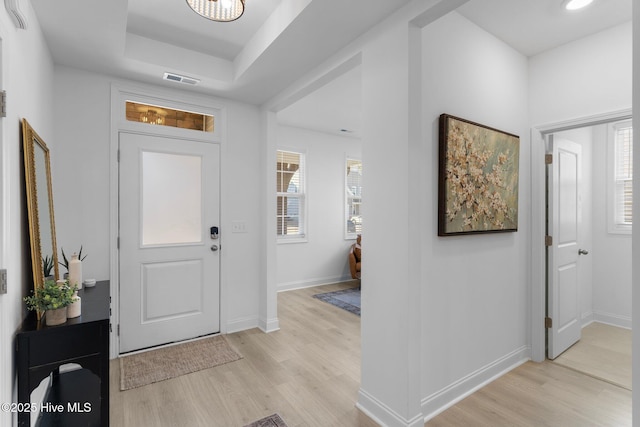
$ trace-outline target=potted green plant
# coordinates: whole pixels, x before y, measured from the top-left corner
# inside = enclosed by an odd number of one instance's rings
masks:
[[[52,256],[47,255],[42,258],[43,268],[43,274],[45,278],[51,278],[52,276],[52,271],[54,267],[54,261]]]
[[[52,280],[46,280],[43,287],[36,289],[33,294],[24,298],[28,309],[31,310],[45,311],[46,326],[51,326],[58,325],[66,322],[67,318],[66,314],[67,306],[73,302],[73,298],[74,292],[78,289],[75,287],[69,287],[68,282],[60,285]]]

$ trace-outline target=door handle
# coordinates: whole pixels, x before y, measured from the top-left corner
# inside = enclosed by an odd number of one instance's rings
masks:
[[[214,245],[211,246],[211,251],[215,252],[219,250],[219,246],[214,244]]]
[[[579,249],[578,252],[579,255],[587,255],[589,252],[587,250]]]

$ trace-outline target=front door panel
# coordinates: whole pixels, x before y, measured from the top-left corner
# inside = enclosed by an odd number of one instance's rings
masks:
[[[219,226],[219,147],[215,144],[138,134],[120,133],[119,205],[120,209],[120,349],[122,353],[213,333],[219,332],[219,253],[211,250],[210,226]]]

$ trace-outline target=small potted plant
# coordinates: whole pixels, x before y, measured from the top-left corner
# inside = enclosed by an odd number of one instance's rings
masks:
[[[45,312],[46,325],[51,326],[58,325],[66,322],[67,318],[66,314],[67,308],[73,301],[73,297],[76,287],[69,287],[68,282],[60,285],[51,280],[46,280],[42,288],[38,288],[31,296],[24,297],[28,310],[37,310]]]
[[[53,277],[52,272],[54,265],[53,257],[47,255],[42,258],[43,266],[43,274],[45,278],[45,279],[49,279]]]

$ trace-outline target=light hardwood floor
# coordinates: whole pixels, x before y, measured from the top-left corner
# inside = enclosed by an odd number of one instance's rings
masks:
[[[340,284],[280,293],[278,297],[281,331],[265,334],[256,329],[228,335],[229,342],[244,356],[242,360],[125,392],[119,391],[119,363],[113,360],[111,366],[111,427],[176,426],[239,427],[273,413],[279,413],[290,427],[300,426],[371,427],[377,425],[355,408],[360,379],[360,324],[359,317],[313,298],[312,294],[345,288],[349,285]],[[526,363],[431,420],[426,426],[631,426],[631,392],[554,364],[548,363]]]
[[[543,363],[528,362],[496,380],[428,422],[424,425],[429,427],[448,426],[503,426],[598,427],[616,427],[631,426],[631,391],[593,378],[548,361]]]
[[[596,322],[594,322],[582,329],[582,337],[578,342],[553,361],[558,364],[625,388],[631,391],[632,381],[632,338],[631,330]]]
[[[273,413],[279,413],[289,426],[377,426],[355,408],[360,379],[360,317],[313,298],[312,294],[346,288],[353,285],[339,284],[282,293],[278,295],[280,331],[266,334],[256,329],[228,335],[227,340],[245,357],[239,361],[128,391],[119,392],[119,363],[112,361],[111,368],[110,418],[112,426],[141,427],[145,426],[240,427]]]

